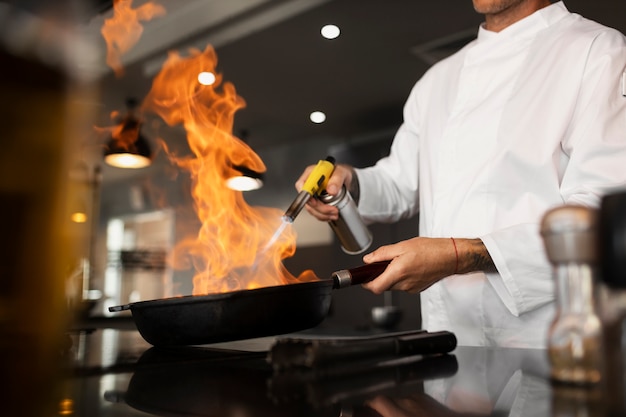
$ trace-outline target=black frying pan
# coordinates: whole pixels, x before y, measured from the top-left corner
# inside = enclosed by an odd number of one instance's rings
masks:
[[[381,262],[334,272],[331,279],[311,282],[284,285],[198,296],[185,296],[139,302],[108,308],[112,312],[130,310],[138,330],[144,339],[155,346],[193,345],[213,343],[284,334],[311,328],[322,322],[330,308],[332,290],[368,282],[382,273],[389,262]]]

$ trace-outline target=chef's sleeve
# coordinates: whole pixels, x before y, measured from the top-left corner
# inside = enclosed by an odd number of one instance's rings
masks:
[[[416,130],[405,122],[398,130],[395,136],[388,156],[381,159],[372,167],[355,170],[358,178],[360,190],[359,211],[365,222],[370,223],[379,222],[388,223],[411,217],[418,212],[418,140]]]

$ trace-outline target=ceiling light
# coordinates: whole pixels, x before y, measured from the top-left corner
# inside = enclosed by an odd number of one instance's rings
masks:
[[[310,119],[313,123],[317,123],[318,124],[323,123],[326,119],[326,114],[320,111],[315,111],[310,114]]]
[[[211,72],[206,72],[206,71],[198,74],[198,80],[200,84],[205,85],[212,85],[216,80],[216,79],[215,75]]]
[[[105,161],[108,165],[119,168],[132,169],[137,169],[146,167],[150,165],[151,161],[149,157],[133,153],[113,153],[105,156]]]
[[[118,140],[112,138],[107,145],[105,152],[105,162],[109,165],[120,168],[135,169],[147,167],[151,164],[151,153],[146,139],[140,134],[138,134],[137,139],[129,146],[124,145]]]
[[[136,169],[148,166],[151,162],[151,152],[149,144],[146,138],[140,133],[141,124],[139,120],[134,116],[133,112],[136,102],[133,98],[127,100],[128,113],[122,121],[120,131],[111,137],[105,148],[104,154],[106,163],[114,167]]]
[[[227,184],[228,188],[238,191],[250,191],[255,190],[261,188],[263,184],[261,180],[245,176],[235,176],[237,177],[232,177],[227,180]]]
[[[322,36],[327,39],[333,39],[337,38],[340,34],[340,30],[338,26],[330,24],[322,27],[321,32]]]
[[[248,168],[241,166],[236,166],[232,167],[239,173],[226,180],[226,185],[230,188],[237,191],[250,191],[258,189],[263,186],[263,175]]]

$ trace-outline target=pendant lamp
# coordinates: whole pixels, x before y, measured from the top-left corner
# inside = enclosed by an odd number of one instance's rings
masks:
[[[107,164],[115,167],[135,169],[150,166],[152,159],[152,155],[150,146],[147,140],[141,133],[141,121],[133,114],[137,103],[136,99],[129,98],[126,102],[128,110],[118,129],[115,130],[107,144],[104,153],[104,159]]]
[[[250,191],[260,189],[263,185],[263,175],[244,166],[234,165],[233,167],[237,174],[227,179],[227,186],[233,190],[242,191]]]

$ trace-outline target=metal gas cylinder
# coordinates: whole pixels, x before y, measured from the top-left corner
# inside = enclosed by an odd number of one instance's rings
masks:
[[[333,195],[327,194],[324,190],[318,198],[324,203],[337,207],[339,211],[339,216],[337,220],[330,221],[329,224],[339,240],[344,251],[349,254],[358,254],[363,252],[368,249],[372,242],[373,238],[371,233],[365,224],[359,213],[354,201],[344,185],[337,195]]]

